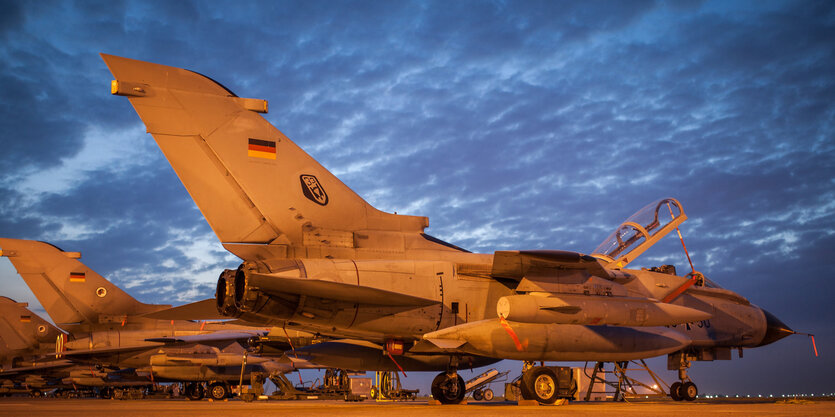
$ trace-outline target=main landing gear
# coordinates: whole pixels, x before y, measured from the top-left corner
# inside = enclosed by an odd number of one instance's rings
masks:
[[[458,404],[462,402],[464,398],[466,389],[464,381],[455,368],[439,374],[433,379],[431,386],[431,391],[433,398],[444,404]]]
[[[447,371],[439,374],[433,379],[431,386],[431,393],[433,398],[443,404],[458,404],[463,401],[466,393],[466,386],[462,377],[457,374],[458,358],[454,356],[450,358],[450,363]]]
[[[682,353],[678,355],[671,355],[668,361],[668,368],[672,367],[669,361],[677,359],[678,361],[678,373],[680,381],[673,383],[670,387],[670,397],[675,401],[694,401],[698,395],[698,388],[690,379],[687,375],[687,370],[690,366],[690,361],[687,357],[687,355]]]

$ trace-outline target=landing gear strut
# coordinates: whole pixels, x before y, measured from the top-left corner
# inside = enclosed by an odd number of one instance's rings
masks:
[[[671,354],[668,359],[668,368],[673,368],[673,366],[677,361],[679,381],[674,383],[670,386],[670,397],[675,401],[694,401],[698,395],[698,388],[690,379],[687,374],[687,370],[690,366],[690,361],[685,352],[680,352],[675,354]]]

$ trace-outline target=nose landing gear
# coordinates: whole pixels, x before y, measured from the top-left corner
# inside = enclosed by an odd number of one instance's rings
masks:
[[[680,357],[678,372],[680,381],[673,383],[670,387],[670,397],[675,401],[694,401],[698,395],[698,388],[690,379],[687,375],[687,370],[690,366],[690,360],[683,353]]]
[[[698,394],[698,389],[696,385],[691,381],[686,381],[682,382],[677,382],[673,383],[670,387],[670,396],[673,400],[678,401],[694,401]]]

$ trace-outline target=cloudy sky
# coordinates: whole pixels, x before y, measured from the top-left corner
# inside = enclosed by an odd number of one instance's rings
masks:
[[[668,195],[680,199],[690,219],[681,228],[697,269],[768,310],[799,331],[815,333],[821,357],[814,359],[808,338],[796,335],[731,362],[695,363],[691,375],[704,393],[756,393],[835,392],[833,315],[835,231],[835,7],[828,1],[675,2],[629,1],[432,1],[116,2],[1,2],[0,32],[0,236],[44,240],[83,254],[83,261],[143,301],[177,304],[211,297],[218,272],[240,262],[223,249],[126,99],[109,95],[111,75],[98,55],[102,52],[191,69],[214,78],[242,97],[268,98],[271,112],[265,117],[379,209],[430,217],[429,233],[473,251],[546,248],[590,252],[624,219],[648,202]],[[679,242],[669,239],[641,257],[637,267],[673,263],[688,272]],[[0,293],[38,305],[8,261],[0,258]],[[655,366],[673,380],[662,359]]]

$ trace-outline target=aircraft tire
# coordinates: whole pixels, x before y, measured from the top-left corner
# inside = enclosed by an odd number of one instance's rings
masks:
[[[535,367],[524,373],[522,379],[520,387],[523,399],[532,399],[544,404],[552,404],[557,400],[557,396],[559,389],[557,376],[551,368],[543,367]]]
[[[483,397],[485,401],[492,401],[494,397],[494,392],[491,390],[493,389],[488,388],[483,391]]]
[[[230,392],[229,388],[226,384],[217,382],[219,383],[214,383],[209,386],[209,394],[212,399],[217,400],[222,400],[228,397]]]
[[[483,392],[479,389],[477,389],[473,391],[472,396],[474,400],[478,401],[482,401],[484,397],[483,394]]]
[[[105,399],[109,399],[113,398],[113,389],[108,387],[105,387],[100,390],[99,394],[100,398]]]
[[[456,379],[449,378],[446,372],[442,372],[435,377],[431,385],[431,391],[433,398],[444,404],[458,404],[462,402],[464,398],[466,389],[464,380],[460,375],[456,375]]]
[[[30,391],[30,396],[34,398],[39,398],[43,397],[43,392],[37,389],[34,389]]]
[[[343,369],[339,369],[338,374],[339,387],[342,389],[349,389],[350,385],[350,379],[348,373],[348,372]]]
[[[674,382],[670,387],[670,392],[669,394],[671,398],[675,401],[680,401],[683,399],[681,395],[682,389],[681,391],[682,383],[680,382]]]
[[[185,394],[188,399],[194,401],[199,401],[204,397],[205,391],[201,383],[189,383],[186,387]]]
[[[683,383],[680,389],[680,393],[682,398],[687,401],[694,401],[698,395],[698,389],[694,383],[690,381]]]

